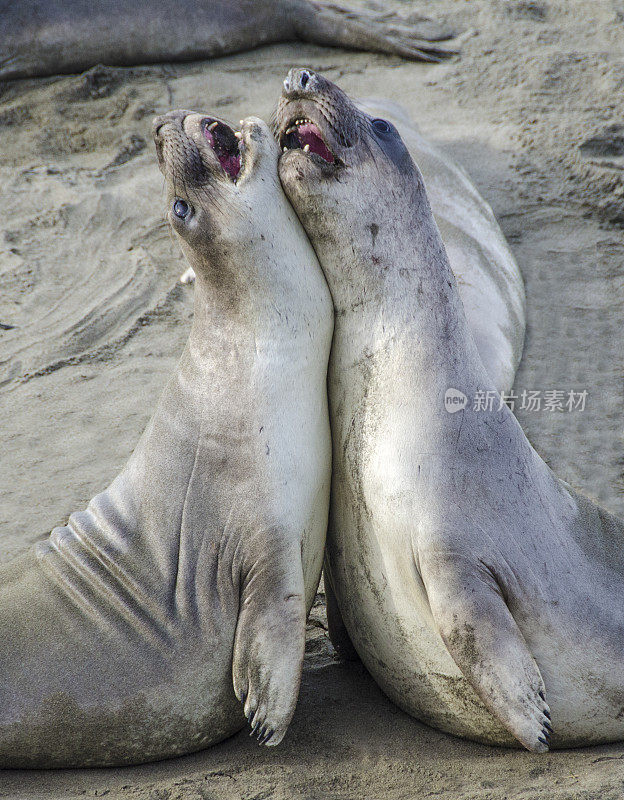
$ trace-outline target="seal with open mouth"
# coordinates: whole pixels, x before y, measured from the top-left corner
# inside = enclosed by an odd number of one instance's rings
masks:
[[[381,688],[404,710],[442,730],[491,744],[522,744],[531,751],[624,739],[624,524],[557,479],[532,448],[509,408],[469,403],[449,414],[445,402],[449,390],[470,399],[496,390],[474,341],[458,287],[430,207],[422,177],[393,124],[364,114],[333,84],[308,70],[294,70],[287,79],[277,119],[284,152],[278,165],[282,183],[316,250],[333,296],[336,318],[328,379],[334,459],[326,570],[335,593],[331,624],[341,646],[350,641]]]
[[[417,163],[424,177],[435,218],[447,251],[474,338],[485,366],[499,392],[510,391],[522,354],[525,330],[525,296],[522,276],[489,206],[485,203],[464,171],[417,131],[401,107],[387,101],[366,101],[336,105],[317,86],[334,86],[310,70],[294,70],[286,80],[276,119],[276,130],[280,145],[286,154],[279,165],[291,188],[301,185],[307,194],[306,205],[315,206],[311,198],[315,192],[323,192],[323,205],[333,204],[331,188],[335,180],[337,188],[348,175],[355,190],[341,198],[335,208],[352,230],[352,218],[366,201],[366,187],[372,180],[374,189],[392,178],[383,174],[382,155],[373,151],[365,138],[357,141],[368,157],[364,164],[353,147],[361,124],[372,126],[376,148],[392,146],[392,123],[396,122],[409,155]],[[382,214],[392,198],[407,211],[412,200],[408,185],[406,194],[401,187],[384,187],[386,199],[366,214],[365,219],[377,210]],[[366,243],[374,247],[379,225],[372,221],[365,233]],[[404,152],[395,148],[395,152],[384,153],[383,157],[400,159]],[[300,80],[300,90],[294,87],[295,80]],[[372,259],[380,259],[380,254],[372,253]],[[312,180],[316,172],[322,180]],[[384,111],[384,119],[376,115]]]
[[[295,41],[393,54],[416,60],[437,62],[458,51],[446,42],[454,36],[454,32],[430,19],[412,14],[409,22],[389,13],[350,9],[334,3],[315,0],[138,0],[123,2],[119,0],[19,0],[0,0],[0,80],[78,72],[99,64],[118,66],[154,63],[188,61],[217,57],[273,43]]]
[[[278,148],[268,127],[258,119],[246,119],[238,135],[219,119],[177,111],[155,120],[155,135],[160,165],[167,184],[169,219],[197,276],[194,321],[186,348],[133,455],[110,486],[23,557],[0,570],[0,765],[4,767],[55,767],[133,764],[192,752],[224,739],[250,722],[261,743],[276,745],[282,739],[295,708],[303,657],[306,613],[312,604],[320,573],[327,519],[331,457],[326,392],[326,372],[332,328],[331,299],[316,257],[280,186],[277,174]]]

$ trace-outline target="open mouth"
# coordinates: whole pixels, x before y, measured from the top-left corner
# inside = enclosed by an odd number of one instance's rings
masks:
[[[221,121],[207,118],[202,121],[202,128],[205,137],[217,157],[222,168],[231,180],[236,181],[241,168],[242,155],[240,145],[240,134],[235,133],[230,127]]]
[[[301,118],[293,121],[282,134],[280,138],[280,144],[284,151],[295,149],[300,149],[307,153],[316,154],[327,162],[332,164],[336,162],[335,157],[325,142],[318,126],[313,122],[306,118]]]

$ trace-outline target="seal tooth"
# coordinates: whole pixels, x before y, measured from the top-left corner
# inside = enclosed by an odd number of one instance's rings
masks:
[[[289,150],[288,149],[285,145],[283,148],[283,152],[285,153]]]
[[[307,153],[308,153],[310,149],[310,145],[308,144],[307,144],[303,147],[303,151]]]
[[[242,133],[239,131],[235,131],[234,134],[237,139],[242,139]]]
[[[216,121],[215,121],[208,126],[208,130],[211,131],[217,127],[219,123]]]

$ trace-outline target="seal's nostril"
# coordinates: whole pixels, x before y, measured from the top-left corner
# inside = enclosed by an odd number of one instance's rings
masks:
[[[306,71],[304,70],[301,74],[300,79],[301,89],[305,89],[308,83],[310,78],[310,74]]]
[[[288,78],[286,78],[283,83],[283,84],[285,91],[289,92],[291,87],[291,86],[290,82]]]
[[[161,129],[166,125],[170,124],[176,126],[182,127],[186,118],[191,112],[184,110],[176,110],[155,117],[152,124],[152,132],[155,139],[159,137],[161,133]]]
[[[154,138],[158,137],[161,129],[167,120],[163,116],[159,116],[154,119],[152,125],[152,134]]]

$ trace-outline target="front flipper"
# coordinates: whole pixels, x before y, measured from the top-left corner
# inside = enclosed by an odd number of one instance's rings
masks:
[[[453,37],[453,33],[445,30],[430,19],[421,19],[415,22],[408,22],[389,14],[376,14],[362,9],[354,10],[329,2],[318,2],[314,0],[306,0],[293,16],[296,33],[302,40],[328,46],[343,46],[347,48],[398,55],[414,60],[437,62],[457,53],[456,49],[445,46],[442,41]]]
[[[288,555],[284,554],[268,563],[268,559],[252,565],[244,579],[234,645],[233,662],[233,682],[235,694],[244,707],[244,712],[260,744],[275,746],[281,742],[294,713],[299,691],[305,644],[305,593],[300,549]]]
[[[538,667],[503,597],[500,587],[490,569],[480,562],[458,553],[432,549],[420,554],[420,567],[434,621],[451,656],[491,713],[531,752],[548,751],[551,729],[549,708],[544,698],[545,687]]]

